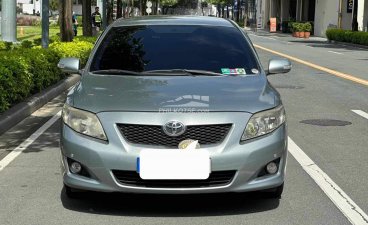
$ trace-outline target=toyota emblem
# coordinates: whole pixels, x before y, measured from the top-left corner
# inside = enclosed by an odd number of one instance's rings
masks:
[[[163,127],[163,131],[169,136],[176,137],[174,136],[179,136],[185,132],[185,125],[182,123],[178,121],[168,121]]]

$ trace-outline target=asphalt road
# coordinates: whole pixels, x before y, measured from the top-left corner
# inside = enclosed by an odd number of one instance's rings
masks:
[[[69,200],[63,192],[59,163],[59,136],[60,120],[54,123],[5,168],[0,170],[0,224],[170,224],[328,224],[351,224],[345,215],[338,207],[305,171],[290,153],[288,160],[285,188],[282,200],[268,199],[254,193],[242,195],[238,194],[170,196],[159,195],[89,194],[78,200]],[[342,79],[294,62],[292,71],[287,74],[270,76],[269,80],[281,93],[288,117],[289,136],[364,212],[368,213],[368,194],[366,190],[368,173],[368,120],[352,111],[357,109],[368,113],[368,87],[354,82]],[[276,37],[272,39],[261,37],[251,36],[254,43],[308,61],[362,78],[368,79],[366,71],[367,67],[359,58],[368,58],[368,50],[352,51],[341,55],[328,52],[327,49],[337,51],[336,46],[320,42],[314,44],[327,46],[310,48],[303,43],[297,43],[285,49],[285,39]],[[0,161],[61,109],[65,96],[62,95],[0,137]],[[269,59],[276,56],[261,50],[257,50],[264,66]],[[307,120],[319,120],[317,125],[306,124]]]

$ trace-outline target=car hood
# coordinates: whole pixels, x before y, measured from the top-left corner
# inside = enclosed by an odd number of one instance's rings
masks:
[[[89,74],[83,76],[79,84],[69,93],[67,102],[75,107],[96,113],[110,111],[140,111],[183,112],[220,111],[233,112],[237,111],[253,113],[274,107],[279,104],[280,99],[278,93],[269,84],[264,75],[241,76],[226,76],[222,77],[214,76],[127,76],[93,75]]]

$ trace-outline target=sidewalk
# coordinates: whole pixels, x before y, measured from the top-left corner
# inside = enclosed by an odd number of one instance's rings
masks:
[[[332,47],[343,46],[347,49],[351,50],[356,49],[364,50],[368,50],[368,46],[360,45],[344,42],[338,42],[334,41],[330,42],[327,38],[314,36],[309,36],[311,37],[307,39],[303,38],[299,38],[291,37],[293,36],[289,33],[271,33],[267,30],[261,29],[256,30],[258,31],[254,31],[254,29],[247,28],[243,28],[248,32],[246,33],[251,34],[263,37],[273,39],[271,38],[276,38],[281,41],[295,43],[302,43],[311,45],[313,47],[318,47],[318,45],[329,45]]]
[[[281,39],[284,41],[300,41],[302,42],[308,40],[324,42],[328,42],[328,39],[323,37],[312,36],[311,35],[309,39],[302,38],[298,38],[292,37],[292,34],[290,33],[280,33],[282,32],[271,33],[267,30],[261,29],[259,29],[255,32],[254,30],[247,28],[244,29],[249,33],[260,36],[276,37]]]

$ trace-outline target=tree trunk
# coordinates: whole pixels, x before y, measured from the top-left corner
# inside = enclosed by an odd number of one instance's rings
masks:
[[[60,31],[61,37],[60,37],[62,42],[71,42],[73,39],[74,33],[72,27],[72,0],[59,0],[59,4],[60,10],[59,8],[60,22]]]
[[[123,16],[122,13],[122,7],[123,9],[122,5],[123,7],[122,2],[121,0],[117,0],[117,16],[116,17],[117,19],[122,17]]]
[[[153,14],[156,15],[158,14],[158,8],[159,0],[156,0],[154,6]]]
[[[113,0],[106,0],[107,2],[107,17],[108,25],[112,23],[113,21]]]
[[[83,36],[92,36],[92,26],[91,9],[91,1],[89,0],[82,0],[82,13],[83,19],[82,23],[83,29]]]

